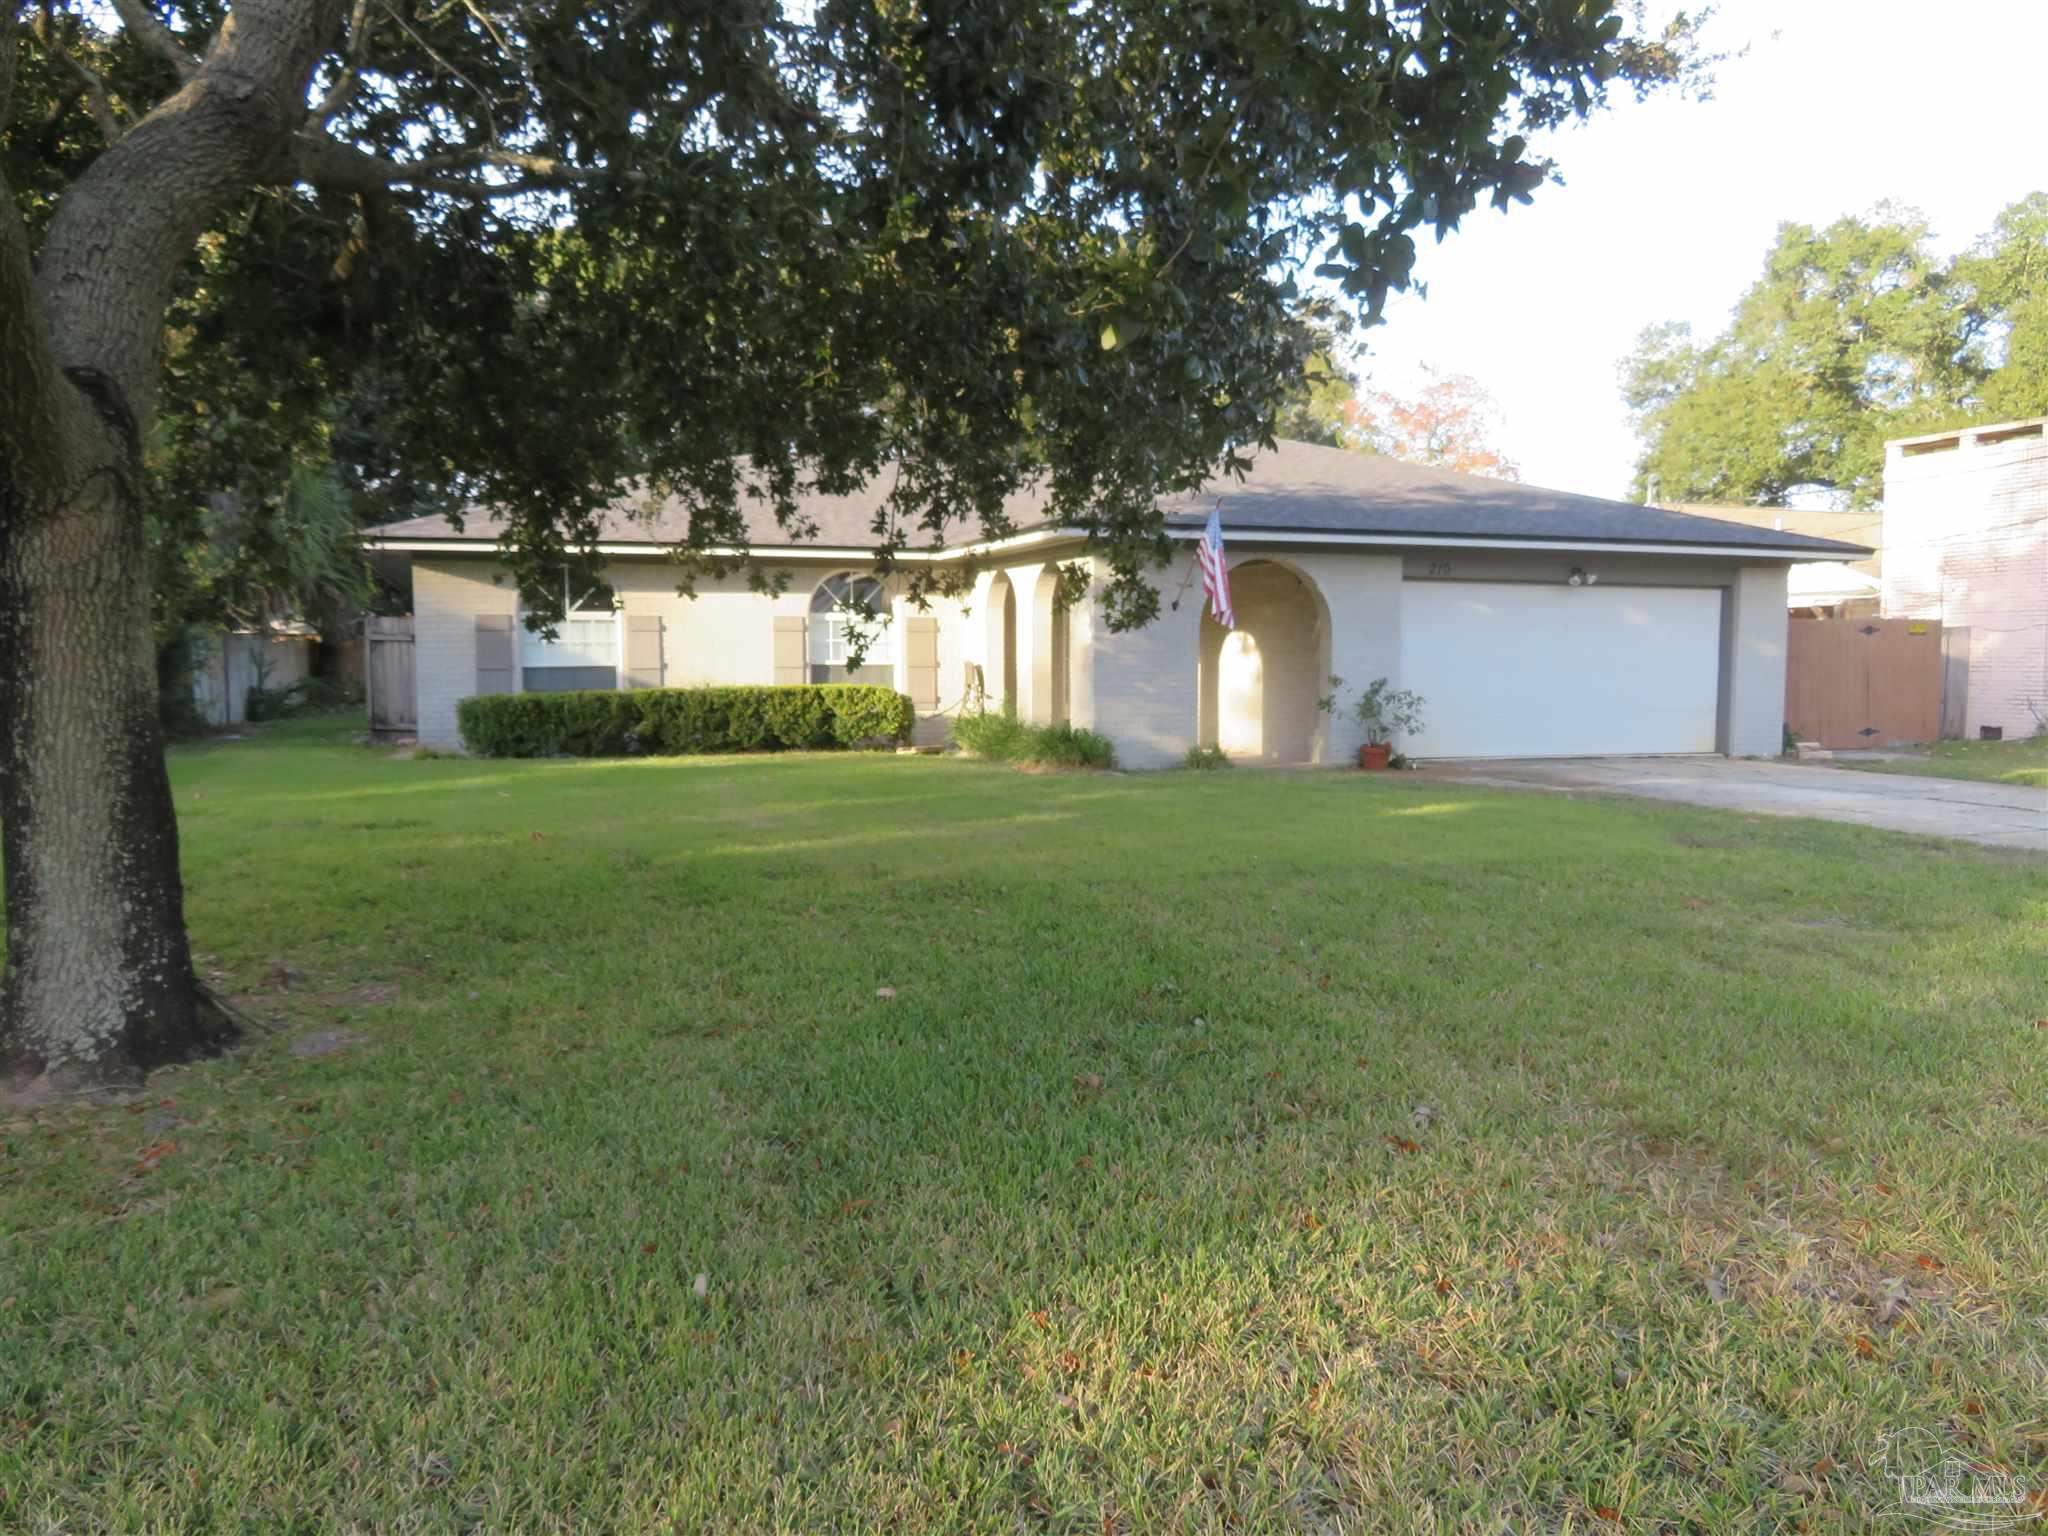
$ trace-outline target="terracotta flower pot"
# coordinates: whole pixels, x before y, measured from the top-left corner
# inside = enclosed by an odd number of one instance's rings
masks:
[[[1359,747],[1359,765],[1362,770],[1382,770],[1387,769],[1391,753],[1391,745],[1387,743],[1366,743]]]

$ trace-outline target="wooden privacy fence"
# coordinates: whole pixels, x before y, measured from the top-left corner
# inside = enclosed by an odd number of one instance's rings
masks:
[[[1789,623],[1785,720],[1799,740],[1816,741],[1828,748],[1874,748],[1940,739],[1943,724],[1944,632],[1939,622],[1898,619],[1793,619]]]
[[[365,675],[370,725],[373,733],[416,734],[418,723],[415,682],[414,622],[411,616],[395,617],[371,616],[365,619]]]

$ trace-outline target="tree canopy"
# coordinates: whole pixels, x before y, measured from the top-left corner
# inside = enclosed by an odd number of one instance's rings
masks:
[[[0,767],[9,951],[0,1004],[0,1059],[91,1074],[183,1054],[223,1035],[197,1019],[150,669],[151,518],[162,550],[202,536],[222,496],[240,519],[289,519],[306,474],[332,477],[361,507],[492,511],[532,612],[558,605],[561,568],[594,552],[598,511],[633,485],[682,497],[692,512],[680,578],[745,542],[742,491],[763,493],[799,539],[798,490],[874,488],[877,565],[965,520],[1000,534],[1005,493],[1038,480],[1057,518],[1087,530],[1114,573],[1102,596],[1111,627],[1143,623],[1158,607],[1146,573],[1166,552],[1157,499],[1247,462],[1303,364],[1305,285],[1370,323],[1411,276],[1418,233],[1444,234],[1479,203],[1527,199],[1547,176],[1529,135],[1592,110],[1611,92],[1697,77],[1696,17],[1649,26],[1641,0],[1407,0],[1335,7],[1320,0],[1113,0],[1082,6],[977,0],[5,0],[0,5],[0,713],[13,727]]]
[[[1911,210],[1891,206],[1821,228],[1786,223],[1724,333],[1700,343],[1683,323],[1647,329],[1622,367],[1623,389],[1644,444],[1635,489],[1669,499],[1780,504],[1801,493],[1822,495],[1841,505],[1868,505],[1882,494],[1883,443],[1889,438],[2048,412],[2048,193],[2034,193],[2003,210],[1990,233],[1948,261],[1935,254],[1927,220]]]
[[[1263,438],[1299,357],[1296,273],[1310,263],[1369,320],[1409,277],[1418,230],[1446,231],[1480,200],[1526,199],[1544,177],[1527,135],[1592,107],[1619,77],[1637,87],[1690,69],[1688,20],[1656,32],[1597,5],[1418,4],[1352,9],[1246,0],[1189,7],[1158,1],[1066,10],[998,0],[920,6],[703,0],[692,5],[357,5],[323,38],[307,114],[249,190],[212,216],[172,296],[158,435],[159,513],[189,535],[223,490],[253,514],[278,508],[296,470],[331,459],[373,515],[482,503],[504,512],[534,598],[628,480],[647,479],[692,501],[700,547],[742,544],[735,494],[749,476],[787,506],[801,476],[844,484],[892,475],[875,534],[883,559],[962,517],[998,524],[1002,494],[1025,475],[1046,475],[1061,513],[1099,532],[1119,571],[1118,618],[1151,612],[1139,571],[1158,549],[1150,505]],[[52,10],[30,28],[3,165],[35,235],[70,186],[187,78],[229,9],[215,1],[134,4]]]

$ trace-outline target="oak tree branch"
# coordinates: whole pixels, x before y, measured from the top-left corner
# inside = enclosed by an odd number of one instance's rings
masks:
[[[584,184],[604,177],[605,171],[577,167],[559,159],[486,146],[402,162],[359,150],[325,135],[301,133],[295,141],[296,153],[283,179],[341,191],[364,192],[401,187],[455,197],[486,200]],[[474,175],[487,169],[521,173],[508,180],[488,181]]]
[[[152,11],[147,0],[112,0],[113,7],[129,31],[154,52],[171,64],[182,84],[198,74],[201,63]]]

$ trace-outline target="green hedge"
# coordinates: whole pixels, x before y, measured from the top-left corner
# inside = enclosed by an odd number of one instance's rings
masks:
[[[494,757],[672,755],[893,745],[907,740],[915,720],[911,699],[886,688],[859,685],[798,685],[483,695],[458,703],[459,732],[469,752]]]

